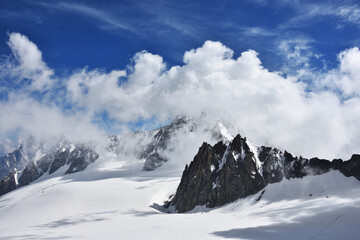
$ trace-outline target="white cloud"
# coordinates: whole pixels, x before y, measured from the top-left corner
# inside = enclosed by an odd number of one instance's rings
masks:
[[[314,40],[308,37],[301,34],[295,33],[291,33],[285,34],[285,36],[278,38],[276,42],[277,48],[277,54],[280,56],[285,57],[286,61],[285,60],[283,66],[282,71],[286,73],[295,71],[309,67],[309,61],[315,57],[313,49],[311,45],[314,41]]]
[[[102,73],[96,70],[90,72],[83,70],[72,75],[67,84],[70,100],[78,107],[86,107],[88,111],[94,114],[105,110],[109,112],[110,116],[125,122],[138,120],[140,118],[150,118],[152,113],[151,108],[154,108],[152,97],[154,93],[151,92],[159,79],[162,72],[165,68],[162,58],[159,56],[144,52],[137,53],[133,59],[134,65],[131,70],[131,74],[127,78],[126,82],[121,83],[121,87],[118,86],[119,78],[126,76],[126,71],[115,70],[108,73]]]
[[[42,53],[33,42],[29,41],[27,37],[19,33],[9,33],[9,39],[8,44],[12,51],[12,52],[19,64],[16,68],[11,69],[10,74],[14,76],[19,75],[20,78],[27,78],[32,80],[30,87],[31,90],[46,90],[51,87],[52,83],[51,76],[53,75],[53,71],[43,62],[42,57]]]
[[[95,126],[91,122],[91,118],[85,113],[79,112],[75,114],[67,116],[61,109],[55,106],[47,106],[36,101],[24,95],[12,95],[7,102],[0,102],[0,108],[2,112],[7,114],[2,114],[0,120],[0,136],[11,136],[15,133],[19,136],[31,136],[38,140],[44,141],[48,144],[65,137],[75,142],[87,142],[100,143],[104,134]]]
[[[316,79],[317,79],[316,86],[320,89],[330,89],[339,93],[343,98],[349,98],[354,96],[359,97],[360,95],[360,51],[358,47],[347,49],[339,53],[338,58],[340,63],[338,68],[317,76]]]
[[[358,49],[348,49],[340,54],[340,68],[327,72],[335,78],[326,78],[329,84],[337,86],[350,97],[345,101],[335,93],[334,88],[322,88],[316,92],[306,92],[306,85],[293,76],[284,77],[282,73],[271,72],[264,68],[256,52],[252,50],[244,51],[237,59],[233,58],[233,51],[219,42],[206,41],[202,47],[188,51],[184,55],[184,65],[171,67],[167,69],[162,57],[144,51],[135,55],[132,66],[125,70],[114,70],[107,73],[102,71],[84,69],[76,72],[62,81],[66,82],[66,103],[72,106],[72,113],[65,114],[60,107],[40,103],[27,96],[23,97],[12,95],[8,102],[1,102],[2,112],[10,112],[7,116],[1,116],[0,133],[3,137],[11,130],[22,129],[26,132],[47,136],[56,135],[61,133],[73,136],[91,137],[95,138],[102,134],[92,122],[97,114],[105,111],[119,123],[135,122],[139,120],[153,119],[164,122],[180,114],[196,117],[205,112],[210,119],[229,121],[255,143],[284,148],[296,154],[303,154],[307,157],[317,156],[330,158],[341,157],[348,158],[353,153],[360,153],[360,137],[356,130],[360,128],[360,99],[354,95],[349,95],[351,87],[347,87],[342,77],[358,77]],[[353,78],[352,87],[358,86],[358,81]],[[320,75],[313,74],[314,78],[319,79]]]
[[[314,21],[320,20],[324,20],[328,21],[329,17],[333,17],[337,19],[343,23],[359,25],[360,23],[360,9],[358,5],[353,5],[345,3],[338,4],[329,2],[324,4],[314,3],[301,3],[290,1],[286,1],[290,4],[296,9],[298,13],[292,18],[288,21],[280,26],[280,28],[292,28],[305,23],[310,24]],[[336,22],[336,27],[338,28],[340,22]]]
[[[31,3],[39,5],[49,8],[59,9],[59,10],[75,12],[91,18],[96,20],[101,23],[101,27],[105,29],[109,29],[113,30],[115,29],[126,30],[135,33],[134,29],[128,24],[120,19],[114,17],[110,13],[97,8],[95,8],[85,5],[78,3],[71,3],[63,2],[55,3],[35,2]]]
[[[113,76],[112,72],[108,74],[102,73],[97,85],[90,84],[100,76],[88,79],[83,85],[90,89],[82,92],[81,98],[87,99],[82,106],[92,108],[92,101],[100,109],[107,109],[112,116],[123,122],[134,121],[140,118],[150,118],[154,116],[160,119],[169,119],[178,114],[184,114],[195,117],[204,111],[209,117],[231,121],[255,142],[283,147],[297,154],[302,154],[306,156],[335,157],[343,156],[348,157],[353,152],[360,152],[359,146],[360,138],[350,128],[360,127],[356,117],[352,117],[359,115],[356,98],[343,102],[331,91],[321,91],[317,93],[309,93],[305,91],[306,85],[293,77],[282,77],[279,73],[270,72],[262,66],[256,52],[252,50],[243,52],[237,59],[232,59],[233,51],[218,42],[207,41],[202,47],[188,51],[184,56],[184,65],[171,67],[168,71],[163,71],[164,66],[161,57],[144,52],[137,54],[133,72],[127,74],[128,83],[116,86],[118,76]],[[95,72],[84,72],[85,76],[92,76]],[[352,61],[348,60],[346,65],[351,65]],[[342,64],[340,70],[346,67]],[[111,87],[104,87],[109,85],[112,81]]]
[[[243,34],[247,36],[262,36],[266,37],[279,35],[274,31],[270,31],[264,28],[260,27],[242,27],[241,29],[243,30]]]
[[[353,6],[343,6],[338,8],[336,12],[333,13],[341,17],[346,21],[356,24],[359,24],[360,22],[360,10],[358,6],[357,5]]]

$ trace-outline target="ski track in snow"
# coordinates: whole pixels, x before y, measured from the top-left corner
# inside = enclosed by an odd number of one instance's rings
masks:
[[[120,164],[117,168],[109,163],[109,167],[96,164],[83,172],[62,176],[45,176],[32,184],[0,197],[0,239],[119,239],[248,239],[252,240],[269,239],[359,239],[360,233],[360,182],[353,177],[348,178],[336,171],[318,176],[309,176],[302,179],[284,180],[280,183],[268,185],[261,199],[257,201],[262,191],[254,195],[212,210],[201,206],[188,213],[183,214],[171,213],[163,213],[151,207],[155,204],[160,205],[174,193],[179,183],[181,170],[172,171],[163,167],[149,173],[140,171],[142,162],[131,167]]]

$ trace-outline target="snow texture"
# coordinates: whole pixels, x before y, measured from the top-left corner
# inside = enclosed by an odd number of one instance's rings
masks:
[[[358,239],[360,231],[360,182],[352,177],[348,178],[335,170],[321,176],[309,176],[302,179],[283,180],[282,182],[268,185],[265,191],[219,208],[209,209],[200,206],[185,214],[167,214],[160,211],[160,205],[174,192],[180,180],[177,171],[161,168],[151,172],[140,171],[141,163],[130,162],[106,161],[100,159],[83,172],[61,176],[61,169],[55,173],[56,177],[44,176],[32,184],[0,197],[0,239],[142,239],[221,239],[328,239]]]

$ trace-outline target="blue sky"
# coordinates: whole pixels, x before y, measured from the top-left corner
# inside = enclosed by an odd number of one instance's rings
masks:
[[[300,54],[305,58],[309,58],[312,67],[321,68],[325,65],[332,68],[337,64],[336,56],[341,50],[359,45],[359,10],[358,1],[269,1],[265,0],[249,1],[107,1],[33,1],[26,0],[15,1],[2,0],[0,8],[1,30],[0,51],[3,55],[10,52],[6,44],[8,32],[19,32],[30,38],[42,50],[44,58],[50,67],[60,74],[73,69],[83,67],[112,69],[126,66],[133,55],[137,52],[145,49],[150,52],[161,55],[169,65],[181,64],[184,51],[201,46],[205,40],[219,41],[239,53],[248,49],[253,49],[260,53],[260,57],[264,65],[270,70],[280,70],[287,62],[286,56],[295,50],[296,45],[300,47]],[[281,44],[288,44],[289,49],[279,49]]]
[[[204,113],[214,121],[229,121],[257,143],[287,147],[297,152],[327,157],[329,147],[335,156],[359,152],[360,138],[356,133],[360,126],[360,6],[359,1],[291,1],[287,0],[221,1],[91,1],[72,1],[0,0],[0,111],[4,114],[0,118],[0,145],[27,136],[46,139],[63,136],[80,141],[132,129],[152,129],[169,122],[177,115],[196,117]]]

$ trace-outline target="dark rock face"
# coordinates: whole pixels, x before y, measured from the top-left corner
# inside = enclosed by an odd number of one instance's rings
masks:
[[[181,212],[188,211],[192,209],[197,205],[203,205],[208,202],[212,202],[212,196],[211,192],[212,188],[212,182],[215,180],[211,173],[211,166],[214,165],[219,169],[219,156],[217,156],[213,148],[209,144],[204,143],[199,150],[198,154],[195,156],[194,160],[189,167],[186,165],[180,184],[172,202],[175,207]],[[196,195],[192,194],[196,193]]]
[[[148,171],[154,170],[168,160],[165,156],[163,156],[161,152],[168,148],[168,142],[174,132],[182,127],[189,122],[189,119],[185,117],[177,117],[172,123],[166,126],[162,127],[157,130],[158,131],[153,138],[153,139],[149,144],[145,146],[144,150],[138,154],[138,159],[145,159],[143,170]]]
[[[0,181],[0,196],[16,189],[17,188],[16,177],[12,172],[9,176],[4,179]]]
[[[259,150],[259,158],[263,165],[263,177],[266,184],[280,182],[283,178],[284,176],[283,169],[282,156],[281,158],[282,152],[275,148],[263,147],[262,146]]]
[[[133,157],[144,160],[143,171],[152,171],[161,166],[169,160],[168,157],[170,153],[177,150],[177,144],[174,142],[180,139],[176,137],[190,133],[192,134],[198,131],[203,135],[205,133],[207,139],[216,141],[223,141],[227,143],[230,141],[229,136],[231,136],[228,130],[230,129],[232,133],[234,129],[230,124],[224,125],[218,122],[211,122],[206,119],[204,114],[199,118],[189,118],[185,116],[177,116],[170,124],[151,131],[139,131],[130,133],[126,133],[115,136],[115,135],[110,136],[110,143],[107,150],[116,154],[117,155],[123,155]]]
[[[25,155],[23,150],[23,146],[22,144],[19,148],[10,153],[9,153],[2,157],[0,157],[0,179],[3,179],[8,176],[11,172],[13,173],[17,171],[17,170],[21,170],[25,167],[28,162],[28,160]]]
[[[96,160],[99,156],[93,149],[88,146],[84,145],[83,145],[76,147],[71,153],[68,158],[66,164],[70,164],[69,168],[68,169],[65,174],[69,174],[82,171],[86,169],[90,164],[96,161]]]
[[[71,146],[70,145],[66,147],[62,147],[53,153],[49,153],[44,156],[36,161],[30,161],[25,168],[19,175],[18,184],[16,180],[17,175],[11,174],[0,182],[0,195],[2,195],[18,188],[29,184],[39,178],[44,174],[47,173],[51,174],[58,170],[61,166],[70,165],[65,173],[65,174],[69,174],[77,172],[82,171],[88,167],[91,163],[95,162],[99,155],[90,147],[85,145]]]
[[[360,182],[360,155],[356,154],[354,154],[350,159],[350,160],[343,162],[341,160],[338,162],[333,163],[333,168],[336,169],[340,170],[344,175],[348,177],[352,176],[359,180]],[[334,165],[335,163],[336,165],[335,167]]]
[[[44,145],[36,142],[31,136],[26,139],[24,139],[18,149],[17,149],[0,157],[0,180],[6,178],[10,173],[14,173],[23,170],[31,160],[35,157],[37,153],[40,154],[44,151]]]
[[[360,155],[353,155],[350,160],[346,161],[339,159],[331,161],[323,159],[313,158],[309,160],[301,157],[295,157],[286,151],[284,153],[275,148],[267,147],[262,147],[255,149],[249,145],[247,140],[238,134],[228,146],[220,142],[211,147],[208,143],[203,143],[190,165],[185,167],[181,181],[173,198],[169,201],[165,203],[165,208],[173,207],[177,212],[188,212],[197,206],[216,207],[256,193],[261,190],[268,184],[279,182],[284,179],[301,178],[310,175],[318,175],[326,173],[332,170],[338,170],[346,176],[352,176],[360,180]]]
[[[263,178],[260,174],[254,158],[254,153],[252,153],[244,138],[242,138],[238,134],[227,148],[221,141],[213,147],[208,144],[204,143],[195,157],[190,166],[186,166],[183,175],[181,182],[173,199],[166,206],[174,206],[177,211],[182,212],[188,211],[199,205],[205,205],[208,207],[213,207],[222,205],[226,203],[231,202],[239,198],[248,196],[257,192],[265,187],[265,183]]]
[[[35,162],[36,161],[31,161],[23,171],[20,178],[19,179],[19,187],[27,185],[40,177],[49,170],[50,166],[54,159],[54,156],[53,156],[49,154],[42,157],[42,158]]]
[[[51,174],[57,170],[61,167],[65,165],[68,157],[70,154],[70,150],[68,149],[63,149],[65,150],[57,151],[55,154],[53,162],[52,162],[50,167],[49,174]]]
[[[159,167],[162,166],[163,163],[167,161],[167,158],[163,157],[162,155],[155,151],[156,152],[151,153],[147,155],[146,154],[145,160],[146,158],[144,165],[143,170],[147,171],[151,171],[154,170]]]

